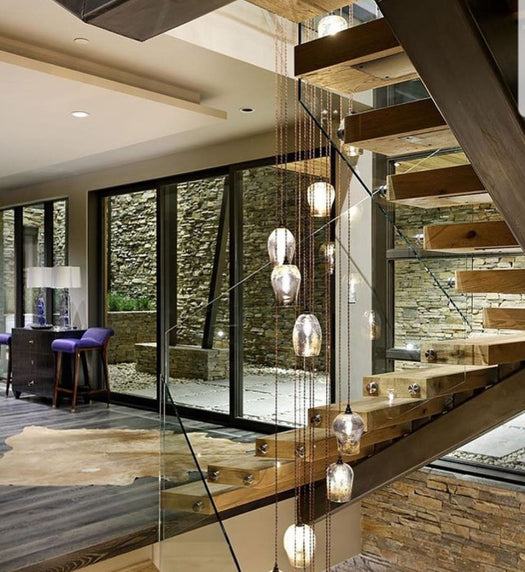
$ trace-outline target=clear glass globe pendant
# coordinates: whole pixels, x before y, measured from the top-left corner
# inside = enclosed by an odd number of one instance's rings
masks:
[[[268,239],[267,244],[268,253],[271,263],[275,265],[279,264],[283,264],[285,260],[292,261],[295,253],[296,243],[295,239],[291,231],[281,225],[281,226],[273,230]]]
[[[364,422],[360,415],[353,413],[349,404],[348,404],[344,412],[336,416],[333,423],[333,428],[337,441],[340,454],[345,455],[349,455],[357,453],[356,448],[359,444],[364,430]]]
[[[291,565],[295,568],[304,568],[310,565],[315,549],[316,540],[313,530],[309,525],[300,523],[291,525],[285,532],[283,541],[284,547]]]
[[[344,463],[340,456],[336,463],[332,463],[327,469],[326,484],[327,482],[327,495],[330,502],[343,503],[350,501],[353,485],[354,477],[354,473],[352,469],[348,464]]]
[[[276,299],[278,305],[286,306],[295,304],[298,296],[301,282],[301,275],[297,266],[288,263],[286,258],[282,264],[277,264],[273,269],[271,275],[271,281]]]
[[[335,199],[335,189],[329,182],[317,182],[310,185],[307,189],[307,200],[313,217],[325,217],[329,215]]]
[[[298,317],[295,323],[292,336],[294,352],[299,357],[315,357],[320,354],[322,342],[322,333],[320,323],[315,315],[306,311]]]

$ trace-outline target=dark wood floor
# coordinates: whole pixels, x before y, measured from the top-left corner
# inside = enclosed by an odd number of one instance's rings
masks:
[[[157,478],[142,478],[127,486],[31,487],[0,486],[0,572],[50,572],[71,571],[112,556],[158,541],[159,485]],[[20,433],[26,425],[38,425],[62,429],[77,428],[125,428],[136,429],[159,428],[158,416],[154,413],[118,406],[107,407],[103,404],[97,403],[77,409],[77,413],[71,414],[68,407],[52,410],[49,401],[34,398],[6,399],[2,396],[0,400],[0,455],[9,449],[4,440],[11,435]],[[206,517],[171,512],[167,520],[167,536],[206,523]],[[254,434],[188,421],[185,425],[188,430],[205,430],[211,435],[233,438],[243,441],[253,440]],[[175,421],[171,429],[179,431]]]

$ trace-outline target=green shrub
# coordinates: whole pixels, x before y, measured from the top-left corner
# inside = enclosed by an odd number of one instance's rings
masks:
[[[151,309],[151,300],[147,297],[143,296],[143,297],[134,298],[115,292],[108,292],[108,307],[109,311],[147,311]]]

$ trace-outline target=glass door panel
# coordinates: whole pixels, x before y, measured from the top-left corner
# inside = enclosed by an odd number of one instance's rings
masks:
[[[228,251],[228,195],[225,175],[178,183],[170,186],[166,196],[166,210],[169,215],[168,225],[171,230],[171,243],[166,245],[167,267],[176,270],[170,273],[167,301],[167,327],[173,328],[169,343],[169,388],[174,401],[178,405],[228,414],[230,399],[229,346],[231,333],[228,292],[229,274]]]
[[[23,264],[25,277],[24,300],[24,318],[23,322],[25,326],[34,323],[45,324],[47,320],[46,312],[48,288],[52,285],[50,276],[44,269],[46,265],[45,256],[45,204],[36,204],[23,207]]]
[[[157,190],[147,190],[138,192],[116,195],[105,198],[106,236],[106,261],[105,326],[113,328],[115,334],[108,347],[108,360],[113,391],[142,397],[156,399],[157,392]]]
[[[0,273],[3,278],[0,284],[0,332],[10,333],[15,324],[15,267],[14,228],[14,210],[5,210],[0,213],[0,230],[1,234],[0,251]],[[7,347],[2,345],[0,357],[0,377],[5,378],[7,373]]]

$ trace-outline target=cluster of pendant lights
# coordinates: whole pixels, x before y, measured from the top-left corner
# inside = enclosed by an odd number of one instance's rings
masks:
[[[352,412],[350,404],[334,419],[333,428],[338,443],[339,459],[328,466],[326,475],[328,500],[339,503],[348,502],[351,498],[354,476],[352,468],[343,461],[343,455],[349,455],[357,452],[364,427],[362,417]],[[296,248],[296,241],[291,231],[282,224],[270,234],[268,241],[268,255],[273,266],[271,281],[278,305],[291,306],[297,302],[301,281],[301,274],[297,266],[292,263]],[[296,568],[304,568],[310,565],[315,549],[315,537],[313,529],[305,523],[299,522],[289,526],[284,535],[284,547],[291,565]],[[319,321],[313,313],[306,310],[296,318],[292,336],[293,346],[296,356],[306,358],[315,357],[320,354],[322,343],[322,333]],[[307,188],[307,199],[313,217],[329,216],[335,197],[335,188],[328,182],[315,182]],[[330,242],[323,245],[322,252],[327,261],[328,270],[332,275],[335,264],[335,244]],[[281,572],[277,563],[271,572]]]

